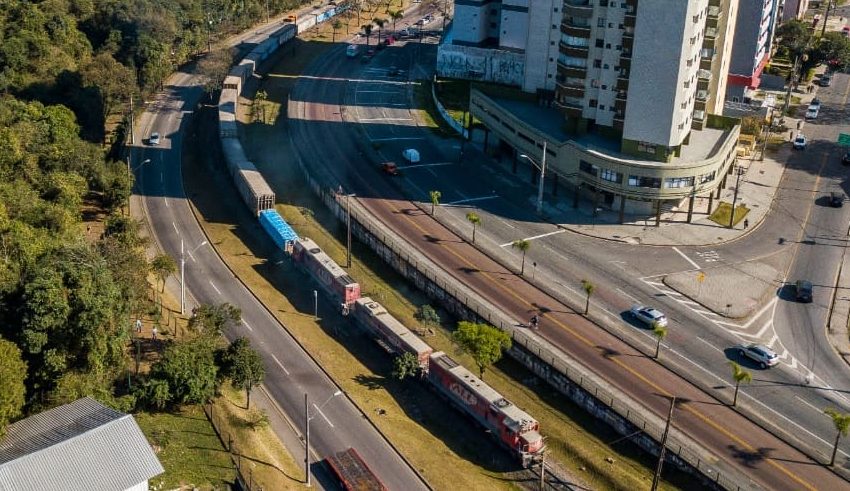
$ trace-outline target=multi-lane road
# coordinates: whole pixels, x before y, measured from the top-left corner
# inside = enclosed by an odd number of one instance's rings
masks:
[[[738,335],[719,316],[702,313],[665,292],[651,278],[705,266],[706,258],[731,265],[768,258],[790,278],[805,277],[816,283],[816,302],[808,306],[788,302],[783,293],[744,328],[774,336],[787,352],[781,368],[756,373],[755,382],[744,389],[744,405],[826,456],[836,432],[822,411],[825,406],[848,408],[843,395],[845,367],[828,349],[824,335],[824,316],[837,266],[838,246],[823,252],[815,236],[846,234],[847,209],[830,209],[815,204],[815,198],[842,183],[836,148],[829,144],[840,127],[824,123],[839,116],[850,86],[843,76],[820,96],[825,105],[820,121],[804,128],[812,141],[809,149],[791,156],[774,207],[765,223],[746,237],[726,245],[678,249],[640,247],[577,236],[540,221],[529,208],[526,185],[492,167],[470,148],[458,164],[458,149],[419,127],[409,105],[411,98],[407,77],[391,76],[389,66],[409,67],[417,49],[399,46],[382,51],[369,65],[346,59],[341,49],[314,64],[293,92],[289,108],[290,130],[303,158],[334,165],[315,165],[331,182],[357,194],[368,209],[457,278],[518,319],[525,319],[534,311],[546,311],[540,333],[656,413],[666,414],[665,394],[689,398],[676,425],[763,486],[786,489],[841,487],[848,484],[713,398],[729,399],[731,392],[727,361],[735,358],[728,348],[747,338]],[[665,342],[665,357],[710,392],[710,396],[545,295],[467,243],[414,206],[407,198],[426,201],[432,188],[443,192],[440,214],[452,214],[459,225],[470,207],[487,217],[477,239],[501,246],[519,238],[537,238],[526,262],[538,264],[534,273],[562,283],[565,290],[589,277],[599,286],[593,306],[610,312],[610,323],[625,336],[649,336],[618,316],[636,301],[662,305],[671,319],[671,334]],[[421,150],[422,164],[403,167],[404,176],[394,179],[381,174],[367,156],[376,147],[383,158],[398,160],[402,149],[412,146]],[[844,442],[839,461],[844,463],[848,446]],[[812,369],[811,386],[802,382]]]
[[[176,259],[181,258],[181,242],[186,252],[186,284],[191,294],[188,311],[195,302],[211,304],[227,302],[242,308],[242,322],[227,337],[246,336],[263,357],[267,375],[264,384],[271,397],[302,432],[306,393],[310,400],[312,461],[317,461],[332,453],[355,447],[372,468],[390,489],[427,489],[426,485],[344,394],[334,397],[337,387],[269,312],[232,274],[210,246],[191,209],[184,192],[181,170],[181,153],[188,121],[203,92],[203,79],[188,72],[181,71],[170,78],[165,90],[152,101],[138,121],[130,156],[137,179],[134,191],[134,209],[141,210],[159,250]],[[158,146],[144,145],[151,132],[159,132],[163,139]],[[303,450],[290,449],[294,456],[303,455]],[[234,206],[243,206],[233,194]]]

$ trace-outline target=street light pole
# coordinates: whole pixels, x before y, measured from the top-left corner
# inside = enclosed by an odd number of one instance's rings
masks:
[[[537,205],[536,209],[538,214],[542,214],[545,172],[546,168],[546,160],[547,142],[543,141],[543,155],[540,166],[529,156],[525,154],[521,154],[520,157],[529,160],[532,164],[534,166],[540,170],[540,176],[538,186],[538,190]]]
[[[356,195],[352,194],[348,194],[346,197],[346,208],[347,240],[347,253],[346,260],[347,268],[351,268],[351,251],[352,241],[351,218],[351,210],[350,199]]]
[[[310,457],[309,453],[310,449],[309,437],[310,433],[310,422],[313,418],[309,413],[308,393],[304,393],[305,415],[305,461],[306,487],[311,487]],[[342,390],[336,390],[324,403],[319,406],[316,406],[317,410],[319,411],[329,403],[334,398],[342,394]]]
[[[317,290],[313,290],[314,302],[314,320],[318,320],[318,294]]]
[[[180,268],[181,280],[180,278],[181,288],[181,315],[185,315],[185,257],[184,242],[181,237],[181,247]],[[188,253],[190,254],[195,251],[199,248],[207,244],[206,239],[203,242],[199,244],[193,249]]]

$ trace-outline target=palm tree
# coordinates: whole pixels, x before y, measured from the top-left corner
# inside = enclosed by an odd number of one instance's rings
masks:
[[[732,369],[733,378],[736,382],[732,405],[736,406],[739,389],[741,383],[750,383],[752,380],[752,374],[748,371],[744,369],[737,363],[733,361],[730,361],[729,364]]]
[[[468,212],[466,216],[467,220],[473,225],[472,241],[473,245],[475,242],[476,230],[477,226],[481,223],[481,219],[476,213],[472,212]]]
[[[581,283],[584,290],[586,294],[586,303],[585,308],[584,315],[587,315],[589,310],[589,305],[590,299],[595,289],[595,285],[590,282],[591,281],[586,280],[582,280]]]
[[[367,38],[367,48],[369,45],[369,41],[372,30],[372,24],[366,24],[362,26],[361,26],[365,33]]]
[[[521,271],[520,275],[524,275],[524,268],[526,252],[530,247],[530,241],[524,239],[520,239],[515,241],[511,244],[512,248],[516,248],[522,252],[522,256]]]
[[[436,190],[433,190],[429,192],[431,200],[432,206],[432,213],[431,211],[432,216],[434,216],[436,207],[437,206],[439,205],[439,201],[441,197],[441,192]]]
[[[396,10],[392,11],[389,11],[388,14],[393,24],[393,31],[396,31],[396,22],[404,17],[404,12],[401,10]]]
[[[379,18],[375,18],[372,22],[377,26],[379,30],[378,35],[378,44],[382,43],[381,42],[381,34],[383,26],[387,23],[386,19]]]
[[[657,337],[657,341],[655,353],[654,358],[658,359],[660,350],[660,345],[662,341],[666,336],[668,332],[666,327],[655,325],[653,329],[653,334]]]
[[[837,410],[830,408],[828,408],[823,411],[832,418],[837,433],[833,450],[830,461],[828,465],[833,466],[835,462],[839,440],[841,436],[847,436],[850,429],[850,414],[846,413],[842,413]]]
[[[338,19],[332,23],[332,43],[335,43],[335,36],[337,32],[343,25],[343,23]]]

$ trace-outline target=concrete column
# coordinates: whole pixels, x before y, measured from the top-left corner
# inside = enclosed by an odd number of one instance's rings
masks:
[[[626,202],[627,199],[625,195],[621,195],[620,197],[619,218],[619,223],[622,224],[624,223],[625,206]]]
[[[724,174],[720,185],[718,189],[718,199],[720,190],[726,187],[726,185],[728,174]]]
[[[724,187],[723,185],[721,186],[719,186],[716,190],[716,195],[715,197],[716,199],[720,199],[722,191]],[[725,185],[725,178],[723,182],[724,183],[720,183]]]
[[[656,214],[655,227],[660,227],[660,222],[661,204],[661,200],[656,200],[655,202]]]
[[[695,195],[693,194],[692,193],[689,199],[688,210],[687,219],[687,223],[691,223],[692,219],[693,211],[695,200]]]
[[[713,203],[714,197],[714,193],[713,191],[709,193],[708,209],[707,212],[710,215],[712,212]]]

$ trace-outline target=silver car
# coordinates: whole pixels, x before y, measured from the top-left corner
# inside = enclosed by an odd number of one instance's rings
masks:
[[[758,344],[748,344],[739,347],[739,354],[743,357],[749,358],[757,363],[763,369],[777,365],[779,362],[779,357],[772,349],[764,345]]]
[[[631,306],[630,312],[635,318],[641,321],[650,327],[667,327],[668,322],[665,314],[655,308],[638,305]]]
[[[153,146],[161,144],[160,143],[160,134],[156,132],[155,132],[150,135],[149,140],[149,144]]]

